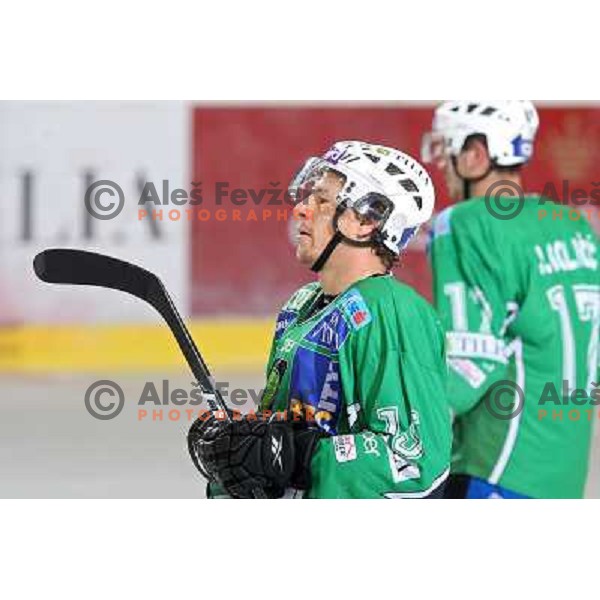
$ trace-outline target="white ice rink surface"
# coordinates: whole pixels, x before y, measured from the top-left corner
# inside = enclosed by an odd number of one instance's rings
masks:
[[[191,389],[191,377],[154,373],[150,375],[122,376],[90,375],[50,377],[1,377],[0,382],[0,498],[204,498],[204,482],[193,466],[187,452],[185,434],[191,422],[185,413],[190,407],[138,405],[146,381],[153,382],[160,393],[163,378],[169,380],[170,388]],[[86,389],[97,379],[114,379],[124,390],[126,401],[123,411],[113,420],[101,421],[90,416],[83,403]],[[262,374],[226,373],[217,377],[221,381],[228,381],[230,390],[234,388],[259,390],[265,384]],[[587,497],[600,497],[600,429],[596,427],[590,476],[588,482]],[[140,419],[138,412],[142,407],[152,414],[152,410],[163,410],[163,420]],[[168,420],[168,410],[178,409],[182,412],[179,420]]]

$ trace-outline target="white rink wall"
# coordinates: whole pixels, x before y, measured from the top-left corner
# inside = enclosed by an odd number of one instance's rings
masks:
[[[159,190],[162,180],[168,179],[173,187],[189,188],[189,106],[182,102],[4,102],[0,103],[0,200],[2,211],[0,222],[0,324],[37,324],[144,322],[155,318],[149,309],[133,299],[107,290],[47,287],[34,278],[31,267],[32,256],[48,247],[75,247],[103,252],[137,263],[161,275],[183,313],[187,314],[188,258],[188,228],[184,221],[138,221],[139,181],[153,181]],[[112,220],[102,221],[90,218],[84,206],[85,192],[90,182],[106,179],[116,182],[123,190],[125,202],[122,212]]]

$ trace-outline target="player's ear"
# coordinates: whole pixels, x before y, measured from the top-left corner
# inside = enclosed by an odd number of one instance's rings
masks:
[[[490,168],[490,160],[487,145],[484,139],[478,137],[469,140],[462,152],[459,158],[460,168],[460,172],[466,176],[473,179],[484,176]]]
[[[357,214],[353,209],[347,209],[342,214],[338,222],[338,227],[343,234],[351,239],[358,240],[368,239],[375,226],[369,219]]]

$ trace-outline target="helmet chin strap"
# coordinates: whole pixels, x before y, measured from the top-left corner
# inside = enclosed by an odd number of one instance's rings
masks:
[[[372,240],[363,241],[353,240],[344,235],[338,228],[338,223],[339,219],[347,207],[345,203],[343,203],[337,206],[333,221],[334,234],[320,255],[311,267],[312,272],[318,273],[322,270],[335,249],[342,242],[355,247],[368,247],[374,245]]]
[[[479,177],[473,178],[468,178],[461,175],[458,169],[457,157],[452,154],[451,159],[455,173],[462,180],[463,186],[463,201],[468,200],[471,196],[471,185],[480,181],[486,178],[494,169],[495,165],[490,161],[490,165],[484,174]]]

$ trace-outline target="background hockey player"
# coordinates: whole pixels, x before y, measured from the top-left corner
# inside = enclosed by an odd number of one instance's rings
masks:
[[[600,280],[598,262],[598,242],[584,216],[579,221],[542,218],[540,210],[552,211],[552,204],[536,196],[521,195],[521,167],[531,159],[538,122],[537,111],[529,101],[484,102],[464,101],[443,103],[435,112],[432,133],[424,137],[423,158],[443,168],[451,199],[463,202],[444,211],[435,221],[430,249],[436,307],[448,332],[448,351],[450,371],[449,400],[456,414],[453,473],[447,492],[451,497],[580,497],[584,494],[592,425],[597,416],[593,394],[599,380],[597,371],[600,309]]]
[[[451,434],[446,392],[446,371],[443,333],[433,309],[411,289],[394,279],[390,270],[421,224],[430,218],[434,204],[434,190],[426,170],[411,157],[393,149],[360,142],[338,142],[321,158],[309,158],[289,188],[299,201],[295,209],[300,222],[296,258],[319,275],[319,280],[298,290],[280,311],[267,370],[267,382],[261,405],[263,411],[287,411],[291,416],[286,422],[268,421],[257,414],[229,423],[214,418],[194,423],[189,434],[190,450],[198,468],[218,484],[218,488],[235,497],[252,497],[258,488],[271,497],[281,497],[286,488],[305,490],[306,498],[410,498],[439,497],[449,472]]]

